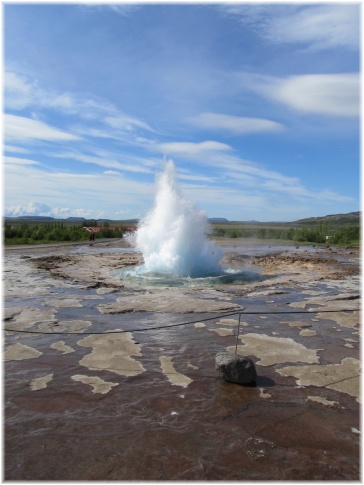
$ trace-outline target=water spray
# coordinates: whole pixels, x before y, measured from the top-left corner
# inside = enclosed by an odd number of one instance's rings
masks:
[[[125,238],[143,254],[144,264],[143,268],[139,268],[139,272],[150,274],[160,274],[187,277],[205,277],[223,273],[219,263],[223,254],[222,250],[206,237],[211,231],[205,211],[196,208],[192,202],[184,198],[176,182],[176,171],[173,161],[169,160],[166,164],[165,171],[157,178],[157,189],[153,208],[139,223],[136,233]]]

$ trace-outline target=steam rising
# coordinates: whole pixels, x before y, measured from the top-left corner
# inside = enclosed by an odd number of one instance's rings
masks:
[[[169,160],[166,165],[165,171],[158,177],[156,194],[154,207],[139,224],[136,233],[127,236],[127,240],[137,248],[143,255],[145,263],[142,273],[161,274],[177,276],[203,277],[211,275],[221,274],[222,270],[219,263],[222,256],[222,250],[207,239],[206,235],[211,231],[205,212],[196,208],[191,201],[184,199],[181,192],[176,183],[176,173],[173,161]]]

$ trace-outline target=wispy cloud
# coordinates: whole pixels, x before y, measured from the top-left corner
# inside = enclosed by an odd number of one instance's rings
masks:
[[[9,153],[17,153],[21,154],[26,153],[30,153],[30,150],[26,148],[14,146],[12,145],[4,145],[4,152]]]
[[[358,51],[360,33],[359,28],[360,4],[303,5],[259,5],[253,4],[247,5],[227,4],[218,8],[225,13],[233,17],[256,31],[260,37],[270,43],[283,44],[294,44],[314,50],[324,50],[334,48],[343,48]]]
[[[88,127],[91,135],[102,137],[115,137],[120,136],[120,132],[126,132],[130,135],[132,131],[142,132],[146,131],[155,133],[155,130],[145,121],[121,112],[121,111],[108,101],[91,95],[62,92],[42,88],[37,81],[20,74],[7,70],[4,77],[4,103],[6,108],[10,110],[16,111],[34,107],[38,109],[50,109],[63,114],[77,116],[82,120],[89,122],[93,120],[98,122],[99,126],[95,128]],[[111,133],[110,127],[115,131]]]
[[[106,211],[109,217],[129,210],[132,217],[144,213],[152,204],[154,174],[162,168],[164,155],[174,159],[183,191],[212,214],[238,219],[277,220],[277,215],[304,212],[301,216],[340,212],[356,209],[358,202],[359,48],[360,4],[228,3],[211,5],[162,5],[96,4],[84,6],[41,7],[47,22],[38,23],[40,8],[8,6],[6,10],[6,48],[4,54],[8,69],[4,78],[4,106],[5,150],[6,206],[28,208],[29,200],[45,203],[60,214],[84,210],[91,218]]]
[[[46,124],[40,121],[29,118],[8,114],[4,114],[4,125],[5,139],[8,141],[29,142],[33,140],[54,141],[75,141],[80,139],[80,138],[72,134]]]
[[[13,72],[6,71],[3,78],[4,88],[5,93],[4,100],[5,107],[9,109],[19,110],[23,109],[32,103],[34,91],[38,88],[32,83],[28,81],[23,77]]]
[[[88,9],[90,11],[94,10],[95,11],[100,11],[104,10],[105,11],[109,10],[110,11],[118,14],[125,17],[129,16],[141,7],[137,4],[131,3],[127,4],[127,3],[123,4],[119,3],[111,3],[103,5],[99,4],[86,3],[77,7],[84,9]]]
[[[111,116],[105,117],[104,122],[108,125],[113,128],[125,130],[129,132],[135,129],[142,129],[147,131],[156,132],[149,124],[143,121],[130,116],[120,114],[116,116]]]
[[[35,200],[30,200],[28,204],[25,206],[20,205],[12,206],[6,208],[6,215],[17,217],[27,215],[38,215],[47,216],[51,215],[52,210],[50,206],[44,203],[33,201]]]
[[[15,110],[21,110],[25,108],[35,106],[45,108],[55,108],[70,112],[74,112],[76,108],[74,97],[67,93],[59,93],[41,88],[36,80],[15,72],[6,69],[4,76],[4,103],[6,109]]]
[[[360,110],[360,78],[358,73],[341,73],[339,74],[311,74],[279,78],[268,76],[245,74],[241,75],[242,82],[245,86],[258,93],[274,101],[282,103],[290,108],[303,113],[336,117],[358,117]]]
[[[153,148],[163,154],[168,155],[174,155],[183,156],[187,157],[200,155],[204,153],[215,152],[228,151],[232,150],[230,146],[226,144],[214,141],[206,141],[197,143],[189,142],[175,142],[155,144]]]
[[[105,174],[103,175],[114,176],[119,176],[120,174],[120,172],[115,171],[111,170],[108,170],[103,172]]]
[[[132,157],[128,160],[128,155],[115,153],[105,150],[101,150],[93,147],[92,154],[76,149],[71,150],[48,153],[48,156],[59,159],[69,159],[87,164],[92,164],[101,167],[113,169],[117,169],[124,172],[142,173],[149,174],[153,173],[150,161],[146,161],[142,158]]]
[[[76,217],[93,218],[100,218],[105,215],[105,211],[97,211],[80,208],[58,207],[51,207],[45,203],[33,200],[30,200],[28,204],[23,206],[19,205],[5,207],[5,212],[8,217],[35,216],[44,216],[58,218]]]
[[[187,170],[183,169],[179,169],[178,172],[178,176],[179,180],[183,181],[203,183],[207,183],[211,184],[216,182],[216,177],[209,176],[204,174],[197,173],[193,173]]]
[[[234,153],[214,152],[198,160],[213,169],[215,176],[215,184],[211,179],[210,184],[211,190],[219,190],[224,184],[226,188],[220,190],[254,193],[257,191],[268,199],[274,197],[289,197],[290,201],[314,200],[319,201],[331,201],[350,202],[354,200],[352,197],[336,193],[328,189],[317,191],[311,190],[303,185],[298,177],[292,177],[284,175],[276,171],[267,169],[265,166],[248,160],[243,159]],[[229,196],[230,203],[232,203],[231,197]]]
[[[106,211],[111,218],[116,211],[123,210],[128,207],[133,206],[135,212],[144,212],[150,203],[153,190],[153,185],[141,181],[137,182],[126,178],[122,174],[113,177],[106,173],[88,173],[84,174],[67,172],[51,172],[41,169],[41,166],[29,165],[22,165],[14,163],[8,165],[5,177],[7,192],[5,208],[5,213],[10,215],[9,207],[26,206],[29,200],[34,200],[34,187],[36,187],[39,198],[48,203],[51,199],[53,207],[64,207],[67,199],[67,204],[71,213],[74,209],[84,208],[88,211],[92,211],[93,217],[101,211]],[[137,204],[134,203],[137,196]]]
[[[4,159],[5,164],[12,165],[42,165],[37,161],[29,159],[18,158],[14,157],[5,156]]]
[[[223,114],[205,112],[189,119],[192,124],[201,128],[219,132],[224,131],[234,135],[238,135],[254,133],[271,132],[280,132],[286,128],[280,123],[271,120],[259,118],[241,117]]]

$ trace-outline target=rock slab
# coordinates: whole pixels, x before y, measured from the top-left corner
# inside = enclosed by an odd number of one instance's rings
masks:
[[[224,351],[217,354],[215,358],[215,368],[220,377],[229,382],[241,384],[248,384],[253,382],[257,379],[257,374],[254,362],[248,358],[236,355],[232,352]]]

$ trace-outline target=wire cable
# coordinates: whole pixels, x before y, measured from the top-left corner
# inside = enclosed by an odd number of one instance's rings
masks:
[[[70,332],[66,331],[54,332],[49,332],[29,330],[24,330],[5,328],[2,330],[17,333],[24,333],[44,335],[102,335],[124,333],[145,332],[155,330],[161,330],[181,326],[204,322],[218,319],[223,317],[227,317],[236,315],[240,315],[244,316],[249,315],[282,315],[303,314],[310,315],[318,313],[338,313],[358,311],[360,310],[347,309],[331,310],[319,310],[315,311],[295,311],[273,312],[248,312],[240,311],[229,313],[220,314],[217,316],[185,322],[181,322],[163,326],[156,326],[144,328],[137,328],[125,330],[113,330],[102,332]]]

